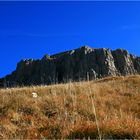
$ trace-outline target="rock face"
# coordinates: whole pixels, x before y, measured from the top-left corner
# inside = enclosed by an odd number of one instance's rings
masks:
[[[51,84],[72,81],[89,80],[108,76],[125,75],[136,74],[140,74],[140,58],[128,53],[126,50],[118,49],[114,51],[107,49],[103,48],[99,49],[95,49],[85,46],[82,47],[74,50],[73,50],[53,55],[52,56],[46,55],[41,59],[39,60],[33,60],[31,59],[27,60],[22,60],[17,64],[17,68],[16,69],[12,74],[8,75],[0,80],[0,86],[3,87],[24,86],[30,85]]]

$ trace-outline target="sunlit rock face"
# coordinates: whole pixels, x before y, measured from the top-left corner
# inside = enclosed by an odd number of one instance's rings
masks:
[[[140,74],[140,58],[128,53],[127,51],[122,49],[118,49],[113,51],[109,49],[103,48],[96,49],[88,47],[89,46],[83,46],[79,48],[78,49],[72,50],[49,56],[50,55],[46,55],[41,59],[37,60],[29,59],[21,60],[17,65],[17,67],[15,71],[0,80],[0,85],[1,87],[14,86],[21,86],[36,85],[47,84],[47,85],[51,84],[67,82],[72,81],[91,80],[93,79],[100,78],[108,76],[125,75],[136,74]]]
[[[117,69],[121,75],[135,74],[137,70],[135,69],[134,64],[132,57],[133,56],[126,51],[127,50],[118,49],[112,52],[112,53],[114,57],[115,64]]]

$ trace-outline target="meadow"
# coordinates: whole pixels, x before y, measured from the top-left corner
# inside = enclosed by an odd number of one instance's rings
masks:
[[[12,88],[0,89],[0,138],[3,139],[85,139],[140,139],[140,75],[134,75],[132,76],[108,77],[94,81],[90,81],[76,82],[64,84],[53,85],[47,86],[48,85],[25,87],[20,87]]]

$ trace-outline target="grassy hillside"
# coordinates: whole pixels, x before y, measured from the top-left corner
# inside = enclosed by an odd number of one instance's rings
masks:
[[[136,139],[140,138],[140,76],[136,76],[120,77],[110,77],[95,81],[75,83],[63,84],[48,86],[25,87],[21,88],[0,89],[0,138],[12,138],[27,139],[32,138],[36,139],[41,138],[70,138],[68,139],[77,138],[111,138],[109,139],[118,138],[136,138]],[[37,97],[33,97],[32,92],[37,93]]]

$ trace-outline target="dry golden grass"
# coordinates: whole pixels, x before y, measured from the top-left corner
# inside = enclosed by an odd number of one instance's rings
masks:
[[[98,139],[140,139],[140,76],[136,75],[137,76],[117,77],[110,77],[94,81],[74,83],[62,84],[50,86],[44,86],[26,87],[20,88],[0,89],[0,138],[7,139],[39,139],[44,138],[49,139],[53,138],[70,139],[81,139],[85,138]],[[33,98],[32,93],[35,92],[38,94],[38,98]]]

